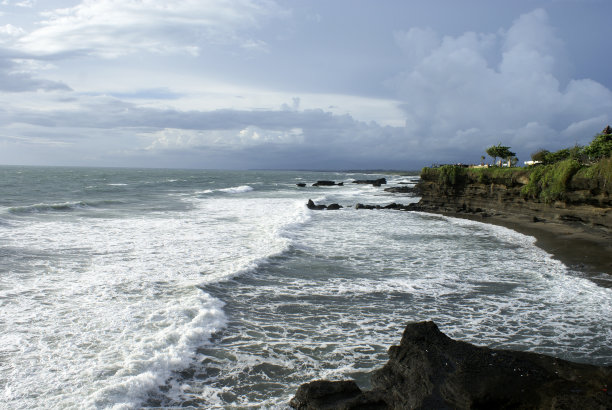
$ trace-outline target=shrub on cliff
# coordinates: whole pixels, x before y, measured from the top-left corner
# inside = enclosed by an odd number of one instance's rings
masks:
[[[454,185],[464,180],[468,170],[464,167],[456,165],[444,165],[437,168],[423,168],[421,172],[421,179],[439,183],[441,185]]]
[[[578,178],[592,179],[597,179],[601,181],[600,183],[602,187],[608,187],[608,189],[612,188],[612,157],[607,157],[609,158],[604,158],[589,166],[585,166],[577,172],[575,176]]]
[[[606,127],[606,129],[601,133],[595,136],[593,140],[589,146],[585,147],[584,152],[591,160],[597,160],[603,158],[610,157],[612,154],[612,133],[605,133],[611,127]]]
[[[540,149],[535,152],[531,154],[531,157],[532,161],[537,161],[541,163],[545,163],[547,157],[550,153],[550,151],[545,149]]]
[[[567,159],[556,163],[537,167],[531,171],[528,184],[523,187],[521,192],[524,196],[542,200],[547,203],[564,199],[571,179],[581,168],[581,164],[576,159]]]

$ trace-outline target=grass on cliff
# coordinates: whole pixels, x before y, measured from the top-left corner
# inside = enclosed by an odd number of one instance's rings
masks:
[[[603,159],[590,166],[581,168],[576,174],[576,177],[582,178],[595,179],[599,179],[603,181],[603,186],[607,187],[611,186],[612,182],[612,156]]]
[[[529,178],[529,183],[522,188],[521,193],[526,197],[535,199],[539,199],[547,203],[564,199],[571,179],[583,166],[577,161],[573,159],[569,159],[552,164],[536,166],[531,171]]]
[[[567,159],[553,164],[536,166],[529,168],[467,168],[459,166],[447,165],[437,168],[422,168],[421,178],[426,181],[436,182],[442,185],[460,186],[469,183],[474,183],[514,185],[518,181],[523,184],[528,178],[527,183],[521,188],[521,193],[524,197],[539,200],[547,203],[551,203],[557,200],[565,200],[572,178],[598,179],[600,187],[612,187],[612,157],[606,157],[590,165],[581,164],[575,159]]]
[[[453,185],[470,182],[487,183],[503,183],[510,184],[515,182],[519,177],[528,175],[528,170],[521,168],[502,168],[498,167],[488,168],[469,168],[453,165],[446,165],[436,168],[423,168],[421,172],[421,178],[425,180],[436,182],[440,184]]]

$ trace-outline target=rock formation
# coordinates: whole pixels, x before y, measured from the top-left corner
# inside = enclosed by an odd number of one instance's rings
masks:
[[[343,186],[344,184],[343,182],[337,183],[335,181],[321,180],[319,181],[318,181],[312,185],[313,187],[324,186]]]
[[[606,409],[612,408],[612,393],[607,389],[612,388],[612,367],[603,367],[574,363],[541,354],[486,348],[454,340],[443,334],[433,322],[421,322],[407,325],[399,346],[392,346],[389,350],[389,362],[383,367],[372,374],[372,390],[363,392],[353,381],[315,381],[301,386],[289,404],[296,409]]]
[[[498,214],[511,214],[535,218],[540,221],[579,222],[590,229],[595,228],[612,233],[612,188],[596,178],[572,178],[568,183],[568,188],[563,201],[558,200],[552,203],[547,203],[521,195],[521,189],[529,182],[528,178],[507,178],[501,177],[483,181],[468,177],[451,183],[442,183],[436,179],[428,179],[426,174],[416,186],[421,197],[419,204],[420,210],[447,213],[476,213],[484,216]]]
[[[354,180],[353,183],[356,184],[370,184],[374,186],[380,186],[384,184],[387,184],[387,182],[386,178],[379,178],[381,179],[371,180]]]
[[[386,188],[384,190],[385,192],[396,193],[402,193],[415,194],[419,191],[414,187],[404,186],[394,186],[396,187],[392,187]]]
[[[336,203],[333,203],[329,205],[325,205],[321,204],[318,205],[314,203],[311,199],[309,199],[306,205],[308,209],[315,210],[326,210],[324,209],[331,210],[338,210],[344,207]]]

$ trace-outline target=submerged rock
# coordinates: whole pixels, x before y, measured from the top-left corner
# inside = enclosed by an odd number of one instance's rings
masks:
[[[316,381],[316,389],[303,384],[289,404],[298,409],[346,409],[369,408],[422,409],[578,409],[612,409],[612,395],[608,390],[612,385],[612,368],[570,362],[540,354],[488,348],[454,340],[443,334],[433,322],[410,323],[406,328],[399,346],[392,346],[389,350],[390,359],[384,367],[374,372],[372,378],[372,391],[358,391],[348,382]]]

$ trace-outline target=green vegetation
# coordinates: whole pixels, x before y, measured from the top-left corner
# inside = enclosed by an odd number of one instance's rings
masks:
[[[589,156],[585,152],[586,148],[576,145],[571,148],[566,148],[553,152],[543,149],[537,151],[531,154],[532,161],[538,161],[544,164],[552,164],[570,159],[571,159],[584,163],[588,162]]]
[[[606,187],[608,186],[612,186],[612,157],[604,158],[590,166],[582,167],[575,175],[576,178],[593,179],[598,179],[603,181],[602,186]]]
[[[493,183],[498,183],[513,184],[521,177],[527,177],[530,170],[523,168],[494,167],[488,168],[469,168],[464,166],[454,165],[445,165],[437,168],[423,168],[421,172],[421,179],[429,181],[436,182],[440,184],[453,185],[464,182]]]
[[[501,143],[496,146],[492,146],[486,149],[485,152],[494,159],[494,164],[497,157],[501,158],[508,161],[517,154],[511,151],[510,152],[510,147],[504,146],[503,147]]]
[[[529,178],[528,184],[523,187],[521,193],[526,197],[543,200],[545,202],[550,203],[556,200],[564,200],[571,178],[581,169],[581,165],[576,159],[567,159],[553,164],[538,166],[532,169]]]
[[[608,126],[601,133],[596,135],[591,143],[584,147],[577,145],[571,148],[566,148],[553,152],[543,149],[541,149],[531,154],[532,161],[538,161],[544,164],[552,164],[570,159],[575,160],[582,164],[591,164],[608,157],[612,154],[612,129]]]
[[[612,129],[611,131],[608,126],[604,132],[608,130],[608,133],[601,133],[596,135],[594,139],[589,146],[585,147],[583,151],[586,156],[593,160],[609,157],[612,153]]]
[[[532,154],[532,159],[543,164],[525,168],[507,167],[473,168],[456,165],[446,165],[435,168],[423,168],[421,178],[426,181],[436,182],[440,184],[457,186],[467,183],[497,184],[514,185],[518,182],[524,184],[520,193],[526,198],[534,199],[549,203],[559,200],[566,200],[572,178],[592,180],[595,185],[601,188],[612,187],[612,128],[607,126],[602,133],[596,135],[591,143],[584,147],[578,145],[553,152],[543,149]],[[515,155],[509,148],[499,144],[486,149],[487,154],[494,158],[503,158],[510,161]]]

